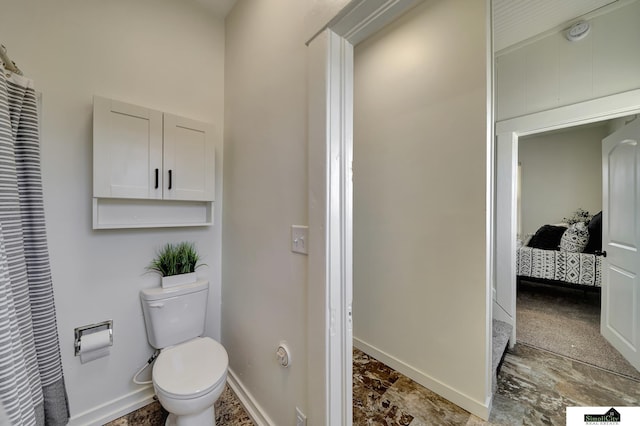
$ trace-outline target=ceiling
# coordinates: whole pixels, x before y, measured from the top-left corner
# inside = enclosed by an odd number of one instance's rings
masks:
[[[498,51],[539,34],[567,23],[581,16],[619,0],[492,0],[494,39],[494,50]],[[235,4],[237,0],[195,0],[218,16],[225,17]]]
[[[564,24],[568,23],[576,18],[600,8],[618,0],[492,0],[493,10],[494,50],[497,51]]]

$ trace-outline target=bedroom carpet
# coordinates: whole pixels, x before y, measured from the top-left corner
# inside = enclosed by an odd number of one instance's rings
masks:
[[[555,287],[523,281],[518,285],[517,302],[517,342],[545,350],[610,371],[640,382],[640,373],[623,358],[600,334],[600,294],[576,289]]]

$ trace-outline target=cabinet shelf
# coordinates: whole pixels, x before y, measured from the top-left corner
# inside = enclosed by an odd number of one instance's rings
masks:
[[[213,225],[213,202],[187,201],[122,199],[112,198],[93,198],[93,229],[124,229],[147,228],[176,227],[190,227],[209,226]]]

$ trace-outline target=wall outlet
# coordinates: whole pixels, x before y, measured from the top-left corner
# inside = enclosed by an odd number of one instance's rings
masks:
[[[307,419],[300,409],[301,408],[296,407],[296,426],[306,426],[307,424]]]

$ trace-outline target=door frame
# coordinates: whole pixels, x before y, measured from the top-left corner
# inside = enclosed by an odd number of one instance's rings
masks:
[[[309,251],[307,288],[308,314],[307,336],[324,336],[308,340],[308,400],[315,402],[309,405],[309,418],[319,425],[352,425],[352,318],[351,314],[352,294],[352,216],[353,80],[353,47],[424,0],[353,0],[320,31],[308,41],[308,171]],[[491,161],[493,154],[491,141],[493,114],[487,114],[488,173],[487,178],[487,313],[491,310],[490,283],[492,259],[492,195],[493,178]],[[486,393],[490,395],[491,344],[491,315],[487,315],[487,338]],[[488,50],[488,66],[492,65],[492,53]],[[489,71],[487,84],[491,85],[492,73]],[[491,106],[491,95],[486,102]]]
[[[315,402],[309,405],[309,418],[319,425],[352,425],[352,218],[352,187],[351,174],[353,139],[353,46],[386,25],[423,0],[354,0],[329,21],[324,28],[308,41],[308,165],[309,251],[307,288],[308,336],[324,336],[308,340],[308,399]]]
[[[495,249],[496,269],[496,292],[493,305],[494,318],[510,323],[513,327],[510,345],[514,345],[516,341],[516,279],[517,199],[516,195],[517,183],[518,145],[519,137],[622,117],[640,113],[640,89],[621,93],[501,121],[496,123],[496,213],[495,217],[496,243]]]

